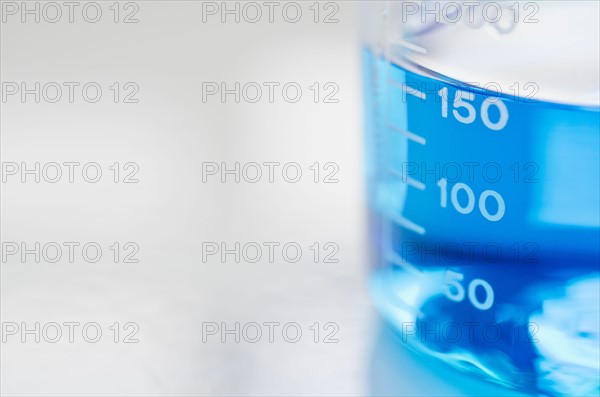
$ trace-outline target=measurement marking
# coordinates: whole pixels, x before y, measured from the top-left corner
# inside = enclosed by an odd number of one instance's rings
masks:
[[[388,249],[386,251],[384,256],[386,260],[395,266],[401,267],[401,268],[421,281],[424,277],[424,273],[416,267],[403,259],[393,251]],[[393,304],[399,309],[403,309],[409,313],[419,318],[422,318],[424,314],[416,307],[400,295],[396,289],[390,289],[391,294],[394,298]],[[389,284],[387,288],[390,288]]]
[[[399,309],[403,310],[410,315],[414,316],[417,318],[424,318],[424,313],[409,303],[395,292],[397,291],[391,291],[395,294],[393,296],[394,300],[393,303],[394,309],[398,310]]]
[[[379,286],[376,290],[381,291],[388,297],[393,297],[393,302],[389,302],[392,304],[394,310],[403,310],[406,314],[422,318],[424,314],[416,308],[414,304],[410,304],[408,301],[398,294],[398,292],[393,286],[386,282],[387,283],[382,282],[380,278],[378,281]]]
[[[425,184],[419,181],[407,176],[406,179],[406,183],[410,186],[422,191],[424,191],[426,187]]]
[[[412,95],[423,100],[427,100],[427,94],[413,87],[408,86],[406,83],[397,81],[398,80],[393,79],[389,79],[388,82],[393,85],[401,89],[408,94]]]
[[[427,50],[424,48],[412,43],[404,41],[400,41],[396,43],[396,44],[407,49],[423,54],[427,54]]]
[[[401,216],[394,216],[396,217],[392,217],[392,221],[398,225],[404,228],[412,231],[421,235],[425,235],[427,233],[426,232],[425,228]]]
[[[415,275],[419,276],[423,276],[423,274],[416,266],[412,265],[398,255],[394,252],[388,251],[385,255],[386,260],[394,265],[402,268],[408,272]]]
[[[405,136],[410,140],[411,140],[422,145],[426,145],[426,139],[423,137],[408,131],[399,128],[389,123],[389,127],[393,129],[397,132]]]
[[[406,84],[402,84],[403,86],[404,91],[407,93],[417,97],[423,100],[426,100],[426,94],[423,92],[416,89],[412,87],[407,86]]]
[[[410,186],[422,191],[426,189],[426,185],[423,183],[411,177],[406,175],[400,171],[392,167],[391,166],[388,170],[389,173],[399,178],[405,183]]]

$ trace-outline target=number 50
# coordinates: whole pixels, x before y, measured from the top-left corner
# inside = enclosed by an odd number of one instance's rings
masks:
[[[467,292],[468,296],[468,299],[474,307],[480,310],[488,310],[493,306],[494,298],[494,293],[492,287],[487,281],[480,279],[474,279],[469,283]],[[443,289],[446,296],[451,300],[457,302],[462,302],[465,298],[465,290],[461,282],[464,278],[463,274],[448,270],[445,274],[445,282]],[[482,287],[485,292],[485,298],[482,303],[478,298],[476,292],[478,287]]]

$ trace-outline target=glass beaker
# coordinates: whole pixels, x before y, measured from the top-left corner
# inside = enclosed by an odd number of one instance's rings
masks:
[[[366,107],[367,188],[373,269],[371,288],[375,304],[385,319],[398,331],[400,342],[459,368],[510,387],[556,395],[597,395],[600,391],[600,95],[600,3],[596,1],[465,1],[371,1],[361,3],[364,86]]]

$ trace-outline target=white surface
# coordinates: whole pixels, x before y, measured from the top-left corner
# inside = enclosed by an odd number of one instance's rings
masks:
[[[299,24],[201,24],[199,2],[140,2],[140,24],[3,24],[1,34],[1,81],[135,81],[140,85],[139,104],[125,105],[109,103],[2,104],[0,149],[3,162],[95,161],[104,165],[135,160],[140,166],[140,184],[128,185],[109,183],[3,184],[1,194],[1,241],[97,241],[102,243],[134,241],[140,245],[139,264],[111,264],[107,258],[96,264],[1,263],[1,321],[6,322],[99,322],[105,331],[114,321],[139,323],[138,344],[114,344],[108,336],[98,343],[21,343],[17,338],[1,344],[1,395],[443,395],[468,393],[446,372],[433,371],[406,356],[386,330],[380,335],[379,324],[367,297],[362,191],[362,132],[359,58],[353,2],[340,2],[339,25],[314,24],[308,17]],[[288,103],[235,104],[203,103],[199,94],[202,81],[299,81],[305,88],[315,82],[338,82],[340,104]],[[297,184],[278,183],[240,184],[201,183],[202,161],[293,161],[303,164],[337,162],[340,168],[338,185],[315,184],[306,179]],[[307,246],[316,241],[339,243],[338,264],[315,264],[306,256],[300,263],[202,263],[202,241],[297,241]],[[202,322],[299,322],[305,330],[314,322],[336,322],[340,327],[338,344],[313,343],[308,335],[298,343],[240,343],[202,342]],[[497,389],[466,382],[476,390],[492,392]]]

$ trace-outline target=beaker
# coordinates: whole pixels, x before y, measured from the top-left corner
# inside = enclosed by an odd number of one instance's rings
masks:
[[[600,3],[596,1],[367,1],[360,4],[367,160],[367,191],[373,268],[371,284],[372,298],[383,317],[399,333],[399,342],[447,363],[509,387],[555,395],[597,395],[600,391],[600,93]]]

